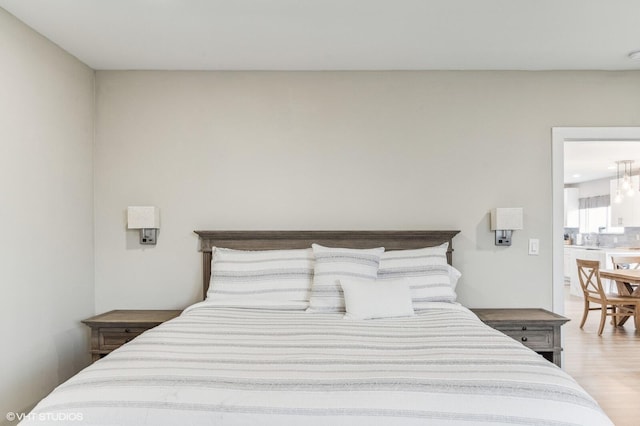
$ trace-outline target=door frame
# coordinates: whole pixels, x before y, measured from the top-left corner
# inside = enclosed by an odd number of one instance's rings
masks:
[[[564,281],[563,264],[564,244],[563,239],[564,221],[563,217],[564,205],[563,189],[564,185],[564,145],[565,141],[578,142],[609,141],[640,141],[640,127],[552,127],[552,134],[552,232],[552,310],[560,314],[564,314]]]

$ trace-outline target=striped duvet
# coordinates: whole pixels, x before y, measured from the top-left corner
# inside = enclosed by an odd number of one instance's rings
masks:
[[[456,304],[433,303],[427,311],[410,318],[359,321],[342,320],[342,314],[276,310],[220,308],[204,302],[191,307],[181,316],[145,333],[64,383],[38,405],[23,424],[62,424],[56,418],[82,419],[72,424],[129,425],[537,425],[612,425],[610,421],[590,396],[571,378],[557,367],[515,341],[481,323],[471,312]]]

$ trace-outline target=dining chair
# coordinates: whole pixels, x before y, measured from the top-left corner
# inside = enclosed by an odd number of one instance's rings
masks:
[[[636,256],[622,255],[617,256],[613,255],[611,258],[614,269],[639,269],[640,265],[640,255]],[[619,295],[631,295],[634,291],[634,284],[627,282],[619,281],[615,281],[617,289]],[[625,324],[629,317],[621,318],[618,323],[620,326]]]
[[[615,256],[614,254],[611,258],[614,269],[640,269],[640,255],[636,256]],[[629,294],[633,293],[633,288],[631,284],[625,282],[624,285]],[[620,291],[624,289],[619,289],[619,294],[627,294]]]
[[[601,318],[598,333],[599,337],[602,334],[607,316],[613,317],[613,325],[617,325],[616,318],[623,317],[634,316],[635,325],[636,329],[640,329],[640,316],[636,314],[640,305],[640,298],[631,296],[626,296],[614,294],[607,294],[604,290],[600,276],[600,263],[596,260],[588,260],[576,259],[580,284],[584,295],[584,311],[582,320],[579,328],[583,328],[590,310],[601,310]],[[590,308],[591,303],[599,304],[600,308]]]
[[[611,255],[612,262],[616,269],[638,269],[640,266],[640,255],[631,256],[625,255]]]

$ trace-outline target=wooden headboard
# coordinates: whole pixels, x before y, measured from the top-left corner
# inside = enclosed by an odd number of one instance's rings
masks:
[[[314,243],[334,247],[364,248],[383,247],[387,250],[412,249],[427,247],[449,242],[449,248],[447,252],[448,263],[452,264],[452,238],[461,231],[454,230],[435,230],[433,231],[194,231],[200,237],[200,250],[203,254],[203,298],[205,298],[209,285],[211,270],[212,247],[222,247],[236,249],[249,250],[290,249],[308,248]]]

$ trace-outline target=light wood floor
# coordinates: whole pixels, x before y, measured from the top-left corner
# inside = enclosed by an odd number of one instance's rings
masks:
[[[594,397],[616,426],[640,426],[640,333],[636,331],[631,318],[623,327],[614,328],[608,321],[601,337],[596,336],[600,317],[600,311],[591,311],[583,329],[579,328],[583,310],[583,297],[571,296],[566,290],[565,295],[565,315],[571,319],[562,329],[564,340],[564,369],[573,377]]]

